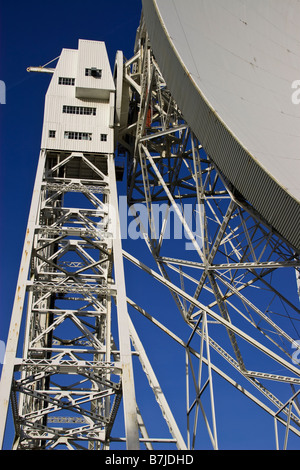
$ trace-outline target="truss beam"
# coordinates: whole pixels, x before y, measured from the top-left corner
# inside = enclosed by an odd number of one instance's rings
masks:
[[[128,300],[130,305],[186,349],[187,391],[187,432],[189,448],[197,448],[199,428],[198,417],[202,415],[212,447],[217,447],[218,412],[212,378],[216,372],[232,385],[236,384],[235,371],[244,383],[239,388],[249,398],[284,426],[287,434],[299,435],[299,417],[293,396],[287,401],[292,389],[299,387],[299,364],[292,361],[292,350],[295,337],[299,337],[299,298],[281,282],[286,274],[299,270],[299,255],[262,220],[217,168],[187,124],[168,88],[153,55],[147,33],[142,20],[138,36],[139,52],[127,68],[126,74],[142,86],[139,91],[136,86],[132,92],[132,103],[140,102],[140,109],[136,116],[136,126],[131,122],[127,130],[133,143],[129,152],[128,201],[133,214],[135,205],[145,203],[148,208],[148,227],[144,220],[141,232],[158,270],[149,267],[138,257],[123,251],[125,258],[168,289],[174,299],[185,324],[192,328],[191,340],[172,334],[172,321],[170,316],[171,327],[164,324],[135,302]],[[175,223],[181,223],[183,238],[180,249],[173,247],[173,256],[167,228],[172,216]],[[216,352],[232,367],[231,372],[224,364],[224,370],[214,364]],[[166,205],[161,224],[155,217],[155,206]],[[253,358],[256,354],[264,359],[266,369],[262,371],[260,361],[253,368]],[[271,363],[276,364],[285,372],[279,375],[270,371]],[[187,218],[186,205],[193,206],[193,218]],[[220,333],[221,325],[229,336],[229,344]],[[201,338],[199,349],[191,348],[197,337]],[[254,354],[250,356],[246,343],[253,348]],[[198,357],[198,376],[194,358]],[[209,401],[204,400],[202,395],[208,393]],[[280,391],[277,383],[286,384]],[[269,399],[270,407],[262,403]],[[140,220],[136,217],[137,224],[142,227]],[[194,420],[189,419],[193,410]],[[284,448],[289,440],[285,437]],[[263,401],[258,398],[261,393]]]
[[[52,153],[43,150],[41,155],[25,244],[12,322],[19,328],[11,326],[9,341],[13,346],[7,351],[1,385],[2,410],[6,413],[10,394],[19,397],[13,408],[16,432],[15,447],[20,449],[73,447],[80,446],[97,449],[109,447],[110,436],[121,399],[123,398],[126,441],[128,449],[139,449],[139,437],[131,357],[131,353],[120,234],[118,226],[113,227],[111,221],[118,218],[114,157],[110,154],[98,156],[98,167],[94,158],[79,153],[54,157]],[[53,183],[53,177],[63,169],[68,173],[68,165],[76,161],[79,177],[75,180]],[[21,313],[27,309],[23,358],[18,358],[16,352]],[[113,337],[111,317],[113,299],[117,299],[117,312],[119,328],[118,348]],[[81,196],[81,208],[66,208],[68,192],[77,193]],[[91,177],[88,184],[80,176],[80,168],[84,163],[91,169]],[[115,279],[111,278],[114,265]],[[108,172],[101,170],[105,166]]]

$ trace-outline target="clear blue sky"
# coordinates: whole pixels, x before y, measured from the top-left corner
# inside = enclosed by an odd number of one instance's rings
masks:
[[[105,41],[111,63],[113,64],[116,51],[122,49],[126,58],[132,57],[136,30],[139,24],[141,9],[141,0],[116,0],[112,1],[78,0],[69,1],[47,0],[42,1],[32,0],[28,2],[2,2],[0,9],[0,79],[6,83],[7,93],[5,105],[0,105],[0,238],[1,243],[0,262],[0,340],[6,340],[13,302],[36,168],[39,154],[45,94],[49,83],[49,75],[29,73],[25,70],[29,66],[36,66],[45,64],[59,55],[62,48],[77,48],[78,38]],[[246,449],[263,449],[274,445],[274,437],[266,438],[267,433],[272,433],[272,422],[265,423],[261,412],[249,405],[246,427],[242,417],[245,401],[239,401],[238,393],[235,411],[231,413],[226,404],[230,389],[224,383],[217,394],[218,401],[222,403],[219,426],[228,429],[220,441],[222,448],[230,448],[231,433],[238,434],[237,448]],[[183,408],[179,418],[183,420],[185,408],[184,397],[185,380],[184,371],[184,353],[175,356],[166,346],[165,351],[157,351],[153,363],[159,367],[161,377],[172,363],[178,376],[178,385],[169,384],[170,402],[176,409]],[[128,286],[132,292],[144,280],[147,286],[147,279],[140,273],[138,280],[134,277],[129,277]],[[141,336],[149,348],[155,348],[155,338],[145,330]],[[154,313],[160,304],[159,295],[163,290],[159,286],[151,298]],[[134,254],[139,243],[129,241],[125,247]],[[152,409],[150,402],[146,413],[151,421]],[[257,419],[261,419],[262,425],[260,430],[256,428]],[[138,296],[143,297],[143,290],[138,288]],[[174,323],[174,329],[180,331],[180,326]],[[243,432],[244,428],[248,429],[248,433]]]

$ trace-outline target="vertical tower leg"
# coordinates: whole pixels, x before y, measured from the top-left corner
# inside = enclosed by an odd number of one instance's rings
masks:
[[[108,160],[108,171],[110,179],[111,191],[111,203],[115,217],[114,226],[115,224],[115,231],[113,239],[113,249],[115,278],[117,293],[118,326],[120,342],[120,357],[122,364],[122,388],[124,404],[124,413],[127,448],[130,450],[139,450],[139,444],[137,414],[137,408],[136,404],[131,352],[126,295],[124,271],[121,238],[120,221],[118,205],[117,192],[113,155],[109,155]]]
[[[28,273],[31,259],[30,254],[31,254],[39,209],[42,181],[45,169],[45,163],[46,155],[45,151],[41,151],[37,170],[33,193],[23,250],[20,267],[12,313],[3,367],[0,384],[0,407],[1,411],[0,428],[0,448],[2,448],[10,398],[13,377],[21,324],[22,320],[23,306],[25,299],[27,284]]]
[[[118,409],[123,398],[125,437],[127,450],[139,449],[139,438],[130,342],[118,209],[114,156],[101,154],[89,156],[78,153],[66,154],[46,151],[41,153],[27,231],[1,384],[1,435],[3,439],[9,400],[11,396],[15,430],[14,449],[88,448],[93,449],[109,448],[112,430]],[[18,336],[25,311],[26,317],[22,357],[17,357]],[[115,298],[118,325],[112,325],[111,312],[111,298]],[[118,328],[118,341],[114,339],[114,326]],[[111,233],[111,219],[115,223],[115,232]],[[78,197],[80,201],[78,206],[74,205]],[[68,176],[76,174],[76,178]]]

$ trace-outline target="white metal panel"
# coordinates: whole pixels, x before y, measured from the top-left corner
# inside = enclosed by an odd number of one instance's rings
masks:
[[[76,86],[76,96],[80,98],[92,97],[97,99],[102,98],[109,99],[110,92],[115,90],[115,88],[106,49],[105,43],[99,41],[79,40],[78,64]],[[101,70],[101,78],[96,78],[92,76],[85,76],[85,69],[91,69],[93,68]]]
[[[292,83],[300,77],[300,2],[296,0],[181,0],[143,0],[144,15],[156,58],[168,84],[187,120],[210,155],[229,179],[242,194],[280,234],[286,237],[299,233],[300,169],[300,106],[292,103]],[[300,247],[299,235],[292,243]]]
[[[80,151],[98,153],[113,153],[113,130],[110,126],[112,102],[114,102],[114,86],[106,50],[104,43],[92,41],[80,41],[79,42],[84,59],[80,59],[78,50],[63,49],[48,89],[45,102],[44,121],[42,137],[42,148],[65,151]],[[63,113],[63,105],[68,106],[96,108],[96,115],[76,114]],[[98,80],[84,75],[85,67],[92,64],[97,67],[102,67],[103,73],[102,78]],[[66,139],[65,131],[91,134],[91,140]],[[59,84],[59,77],[75,79],[74,85],[65,85]],[[83,87],[85,99],[76,97],[76,87],[78,83]],[[105,94],[95,97],[95,82],[98,90],[105,90]],[[55,131],[55,137],[49,137],[49,130]],[[106,141],[101,140],[102,133],[108,137]],[[106,99],[99,99],[100,96],[104,95]]]

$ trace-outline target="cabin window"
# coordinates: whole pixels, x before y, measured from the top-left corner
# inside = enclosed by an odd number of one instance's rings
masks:
[[[90,133],[85,132],[81,132],[65,131],[64,135],[65,139],[82,140],[87,140],[91,141],[92,139],[92,134]]]
[[[74,86],[75,84],[75,78],[63,77],[59,77],[58,82],[61,85],[69,85]]]
[[[75,106],[63,105],[63,113],[71,114],[86,115],[96,115],[96,108],[92,107]]]
[[[85,76],[90,76],[96,78],[102,78],[102,70],[94,67],[90,68],[86,68],[85,71]]]

